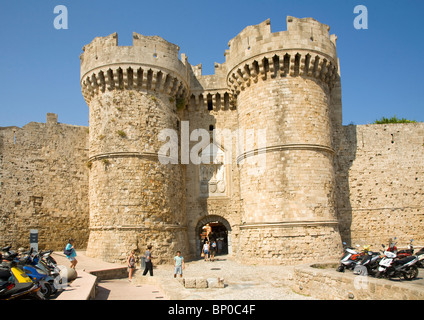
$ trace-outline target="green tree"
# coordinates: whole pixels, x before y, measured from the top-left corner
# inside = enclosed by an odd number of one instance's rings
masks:
[[[379,120],[375,120],[374,124],[381,124],[398,123],[416,123],[416,121],[414,120],[409,120],[405,118],[397,118],[395,114],[392,118],[389,118],[383,117]]]

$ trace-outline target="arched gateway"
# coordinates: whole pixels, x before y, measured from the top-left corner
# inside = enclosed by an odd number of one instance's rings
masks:
[[[195,228],[196,242],[196,256],[199,257],[201,253],[201,249],[203,244],[204,239],[206,235],[205,229],[206,225],[209,225],[211,229],[211,233],[209,236],[211,240],[214,239],[218,242],[218,253],[226,254],[224,253],[232,254],[231,226],[227,220],[217,215],[209,215],[199,220]]]

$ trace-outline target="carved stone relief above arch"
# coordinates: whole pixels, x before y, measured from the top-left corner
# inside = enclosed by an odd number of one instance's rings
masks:
[[[224,150],[214,143],[210,143],[201,153],[202,162],[199,166],[199,191],[200,197],[228,197],[228,176],[226,163],[226,155]]]

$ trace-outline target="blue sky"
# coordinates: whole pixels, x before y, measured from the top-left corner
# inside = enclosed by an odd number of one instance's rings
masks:
[[[47,112],[57,113],[59,122],[88,126],[88,108],[82,96],[79,83],[80,62],[79,57],[85,44],[89,43],[97,36],[105,36],[117,31],[120,45],[132,45],[132,31],[147,35],[157,35],[180,46],[180,53],[186,53],[190,63],[194,65],[202,63],[204,74],[212,74],[215,62],[224,63],[224,52],[227,48],[228,41],[249,25],[257,24],[270,18],[272,32],[286,30],[286,16],[311,17],[331,27],[330,33],[338,35],[337,48],[341,66],[342,84],[343,124],[366,124],[382,117],[390,117],[394,115],[424,122],[424,64],[420,62],[424,51],[423,22],[424,4],[422,0],[387,1],[343,0],[313,1],[305,0],[226,0],[134,1],[86,0],[0,0],[0,126],[23,126],[31,121],[45,122]],[[65,5],[68,10],[68,30],[55,30],[53,23],[56,16],[53,11],[57,5]],[[365,5],[368,10],[368,30],[358,30],[354,28],[353,21],[357,15],[353,11],[356,5]]]

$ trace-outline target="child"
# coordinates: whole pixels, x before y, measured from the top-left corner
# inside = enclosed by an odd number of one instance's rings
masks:
[[[180,274],[180,277],[182,277],[182,271],[185,267],[184,263],[184,259],[181,255],[181,252],[179,251],[177,251],[177,255],[174,258],[174,278],[176,278],[177,274]]]
[[[69,239],[68,243],[65,248],[65,250],[71,251],[71,254],[67,256],[71,263],[70,268],[76,269],[75,268],[75,267],[78,262],[75,257],[77,256],[74,246],[74,241],[73,239]]]

